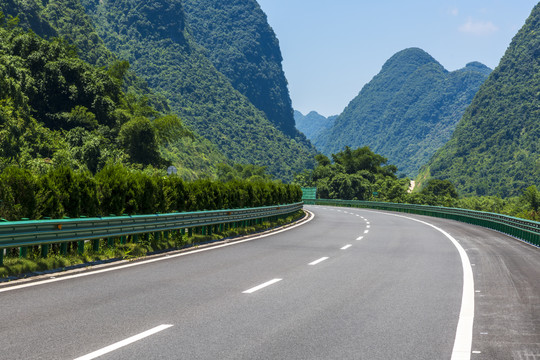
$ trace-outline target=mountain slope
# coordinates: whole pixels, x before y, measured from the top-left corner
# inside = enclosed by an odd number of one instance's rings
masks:
[[[307,115],[303,115],[301,112],[295,110],[294,113],[295,121],[297,129],[306,135],[307,138],[311,140],[317,138],[322,132],[327,131],[332,127],[337,116],[332,116],[327,118],[319,114],[315,111],[311,111]]]
[[[227,77],[218,71],[187,32],[184,9],[180,0],[165,0],[147,1],[124,0],[114,1],[83,0],[83,3],[96,24],[99,34],[107,46],[120,58],[129,60],[135,72],[146,80],[152,88],[165,95],[169,100],[172,109],[197,132],[217,145],[226,156],[236,162],[247,163],[268,167],[269,172],[283,179],[290,180],[295,173],[312,166],[314,150],[307,141],[303,143],[293,140],[280,131],[243,95],[234,89]]]
[[[289,136],[294,138],[298,135],[294,125],[293,111],[286,80],[282,67],[282,57],[278,41],[263,12],[256,0],[183,0],[188,27],[194,39],[208,51],[208,56],[216,68],[228,78],[235,89],[244,95],[259,109],[264,112],[269,120],[279,129]]]
[[[451,180],[461,192],[466,194],[510,196],[519,194],[524,188],[534,184],[540,184],[540,32],[540,4],[533,9],[525,24],[512,41],[500,63],[480,89],[458,125],[451,139],[434,157],[421,175]]]
[[[419,168],[449,139],[454,128],[490,70],[482,64],[471,63],[461,70],[449,72],[426,52],[417,48],[410,48],[397,53],[385,63],[380,73],[373,78],[350,103],[341,115],[337,118],[333,127],[313,140],[316,147],[326,154],[335,153],[347,146],[355,147],[368,146],[375,152],[384,156],[402,172],[410,176],[416,175]]]

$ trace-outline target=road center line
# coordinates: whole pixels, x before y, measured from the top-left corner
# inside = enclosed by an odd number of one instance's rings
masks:
[[[361,236],[356,239],[358,241],[359,241],[363,239],[363,236]]]
[[[349,244],[344,246],[340,249],[342,250],[345,250],[351,247],[353,245]]]
[[[366,234],[370,231],[368,230],[366,230],[365,229],[364,234]]]
[[[310,266],[316,265],[323,261],[327,260],[330,257],[323,257],[310,263],[307,265],[312,265]]]
[[[243,293],[248,294],[250,294],[268,286],[269,286],[282,280],[283,279],[277,278],[275,279],[274,279],[259,285],[245,291],[243,291]]]
[[[90,360],[111,352],[135,342],[143,339],[147,337],[155,334],[173,326],[173,325],[164,324],[154,328],[116,343],[108,346],[96,351],[86,355],[77,358],[74,360]]]

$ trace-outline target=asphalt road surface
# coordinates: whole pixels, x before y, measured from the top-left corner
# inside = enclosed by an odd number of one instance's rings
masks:
[[[44,283],[0,285],[1,320],[0,325],[0,359],[377,359],[505,359],[540,360],[540,249],[490,230],[446,220],[357,209],[307,206],[315,217],[301,226],[266,237],[188,254],[167,256],[148,262],[141,262],[89,272],[75,278],[58,275]],[[456,353],[455,343],[472,336],[466,353]],[[467,268],[472,270],[470,294],[466,292]],[[466,309],[473,310],[474,318],[466,316]]]

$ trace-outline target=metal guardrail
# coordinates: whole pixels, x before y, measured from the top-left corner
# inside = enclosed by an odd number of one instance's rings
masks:
[[[305,199],[304,204],[341,206],[393,211],[423,215],[455,220],[488,228],[510,235],[536,246],[540,246],[540,222],[532,221],[499,214],[463,209],[422,205],[390,203],[352,200],[337,200],[323,199],[309,200]]]
[[[121,216],[108,217],[67,219],[35,220],[4,222],[0,222],[0,265],[2,265],[4,248],[14,248],[40,245],[42,249],[42,255],[47,255],[49,244],[66,244],[70,242],[78,242],[84,245],[84,241],[116,238],[134,235],[141,235],[160,232],[242,222],[260,219],[265,219],[287,215],[302,209],[303,202],[292,204],[254,208],[191,212],[164,214]]]

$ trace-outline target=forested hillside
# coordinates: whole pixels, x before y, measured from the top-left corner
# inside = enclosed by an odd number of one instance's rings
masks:
[[[211,141],[232,161],[268,167],[268,171],[280,178],[290,180],[295,173],[312,166],[315,150],[306,140],[295,141],[276,128],[268,119],[264,113],[258,109],[243,95],[234,88],[228,78],[216,69],[203,50],[192,38],[186,28],[186,18],[182,3],[178,0],[137,1],[133,0],[109,1],[83,0],[84,5],[96,25],[99,34],[109,49],[120,58],[128,60],[136,73],[148,81],[150,87],[166,96],[173,111],[200,134]]]
[[[373,151],[387,157],[390,162],[398,166],[399,172],[411,176],[416,175],[420,167],[428,161],[435,152],[448,141],[457,123],[491,70],[480,63],[471,63],[461,70],[449,72],[426,52],[417,48],[410,48],[397,53],[385,63],[380,73],[373,78],[350,103],[329,131],[321,133],[313,142],[317,148],[325,154],[335,153],[346,147],[369,146]]]
[[[294,137],[298,135],[295,128],[292,105],[287,86],[287,82],[282,67],[282,57],[278,41],[264,14],[256,0],[183,0],[187,24],[190,33],[198,43],[208,50],[208,56],[216,68],[228,78],[235,89],[247,97],[257,108],[265,113],[268,119],[288,136]]]
[[[147,99],[123,92],[123,79],[127,69],[127,63],[118,61],[110,64],[108,68],[92,66],[78,57],[77,48],[60,39],[45,40],[19,27],[16,19],[6,20],[2,14],[0,34],[0,171],[11,164],[39,173],[46,172],[50,166],[62,166],[95,172],[111,161],[128,165],[164,167],[172,163],[178,166],[181,174],[188,178],[196,177],[203,170],[208,174],[218,162],[227,161],[209,143],[199,140],[197,135],[186,129],[177,116],[161,114],[149,105]],[[174,154],[169,153],[171,148],[175,148]]]
[[[294,114],[296,126],[298,130],[305,134],[308,139],[312,140],[318,137],[322,133],[329,130],[333,125],[337,116],[331,116],[327,118],[319,114],[315,111],[311,111],[306,115],[304,115],[300,112],[295,110]]]
[[[540,184],[540,10],[540,3],[534,9],[524,25],[514,38],[498,66],[489,77],[479,91],[457,127],[451,139],[434,157],[422,174],[422,179],[429,176],[452,181],[461,193],[467,194],[508,196],[519,194],[527,187]]]

